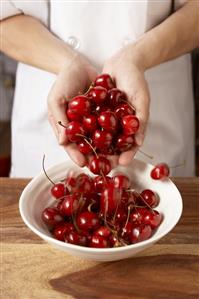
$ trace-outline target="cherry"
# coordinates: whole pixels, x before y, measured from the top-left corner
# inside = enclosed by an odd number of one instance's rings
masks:
[[[94,84],[95,86],[99,86],[103,87],[107,90],[109,90],[115,87],[111,77],[109,74],[103,74],[99,76],[98,76],[95,81]]]
[[[122,174],[118,174],[114,176],[113,175],[112,181],[113,179],[114,186],[117,188],[124,189],[128,189],[130,186],[130,181],[128,177]]]
[[[85,211],[94,212],[98,212],[99,210],[100,195],[96,193],[87,193],[83,195],[83,206],[82,210]]]
[[[104,131],[96,130],[93,135],[92,140],[93,140],[93,144],[99,149],[106,148],[110,146],[112,142],[112,140],[113,138],[111,133],[106,131]]]
[[[76,184],[75,191],[79,193],[84,193],[84,194],[92,192],[94,188],[94,183],[92,179],[92,178],[87,175],[83,173],[82,173],[78,175],[76,179]]]
[[[113,88],[108,92],[110,104],[112,107],[116,107],[122,100],[126,99],[126,98],[123,92],[117,88]]]
[[[131,106],[127,103],[123,103],[119,105],[115,108],[114,112],[118,119],[122,119],[124,116],[129,115],[133,115],[135,114],[135,110],[133,110]]]
[[[113,214],[118,206],[120,205],[121,201],[122,193],[120,189],[116,188],[115,187],[113,184],[109,184],[102,192],[101,195],[100,206],[100,210],[103,215],[107,214],[109,215]]]
[[[68,233],[65,238],[65,242],[68,243],[76,245],[85,246],[87,246],[88,241],[86,236],[83,234],[79,233],[75,231],[72,231]]]
[[[106,248],[110,247],[110,244],[107,238],[104,237],[99,235],[93,235],[90,242],[90,247],[95,248]]]
[[[135,227],[132,229],[130,236],[131,243],[136,243],[149,239],[152,233],[151,227],[148,225],[146,225],[142,224],[142,225]]]
[[[69,194],[69,192],[67,188],[65,187],[63,183],[58,183],[54,185],[53,185],[51,189],[51,194],[57,199],[61,198],[65,195]]]
[[[69,190],[72,191],[76,184],[76,178],[72,176],[68,176],[65,181],[65,183]]]
[[[111,234],[109,238],[110,246],[111,247],[118,247],[118,238],[116,234]]]
[[[94,233],[94,235],[101,236],[105,238],[106,238],[110,237],[111,233],[110,229],[105,226],[102,226],[98,228]]]
[[[98,122],[101,127],[102,128],[109,132],[114,132],[116,130],[117,124],[117,119],[114,113],[110,111],[104,111],[103,113],[102,111],[98,117]]]
[[[130,215],[130,221],[135,224],[138,225],[140,225],[143,221],[144,216],[147,211],[147,209],[143,208],[137,208],[133,210]]]
[[[94,156],[91,160],[88,166],[91,172],[97,175],[107,175],[111,170],[111,165],[110,161],[106,158],[102,156],[96,157]]]
[[[101,113],[102,112],[107,111],[111,111],[111,108],[110,107],[106,105],[106,102],[105,104],[97,105],[95,109],[95,112],[97,115]]]
[[[88,94],[88,96],[92,98],[96,104],[101,104],[106,101],[107,95],[107,89],[101,86],[97,86],[92,88],[91,88]]]
[[[94,179],[94,184],[96,192],[100,193],[112,180],[112,178],[108,176],[103,176],[105,177],[98,175],[100,176],[96,176]]]
[[[65,131],[69,141],[73,142],[77,142],[82,140],[82,135],[84,136],[85,132],[82,124],[76,121],[71,121],[73,122],[69,122],[66,127],[66,131]],[[80,134],[81,136],[79,136]]]
[[[49,208],[45,208],[42,213],[42,218],[45,223],[49,225],[53,225],[53,226],[58,224],[62,222],[63,222],[63,218],[60,214],[59,210],[57,208],[53,208],[47,207]]]
[[[147,211],[146,211],[143,218],[143,222],[146,224],[151,225],[149,226],[153,229],[157,228],[160,224],[163,218],[162,213],[161,215],[158,211],[154,210],[149,210]]]
[[[81,95],[73,98],[68,104],[68,109],[72,112],[78,114],[82,116],[88,115],[90,113],[91,105],[90,101],[89,100],[86,96],[82,95]]]
[[[73,112],[69,109],[66,110],[66,115],[69,121],[76,121],[81,122],[82,120],[82,115],[81,115]]]
[[[138,131],[139,127],[139,119],[134,115],[127,115],[122,118],[122,125],[124,130],[124,134],[128,136],[134,134]]]
[[[79,142],[78,141],[77,146],[79,151],[84,154],[87,155],[92,153],[92,149],[90,145],[84,140],[83,140]]]
[[[97,119],[95,115],[89,115],[84,117],[83,118],[83,126],[86,132],[90,133],[95,131],[97,128]]]
[[[116,146],[118,150],[122,152],[130,150],[134,144],[135,143],[134,138],[133,136],[120,135],[117,140],[116,142]]]
[[[99,228],[100,224],[99,217],[97,213],[93,213],[93,212],[86,211],[79,214],[77,218],[77,225],[80,230],[87,231],[93,231]]]
[[[157,180],[168,177],[170,173],[170,171],[168,165],[165,163],[161,163],[157,164],[152,170],[151,173],[151,177],[156,180]]]
[[[127,219],[127,213],[126,209],[123,208],[125,207],[119,207],[116,211],[115,216],[114,214],[115,218],[115,223],[120,225],[124,223]]]
[[[64,241],[65,240],[65,236],[67,232],[68,233],[75,230],[75,228],[73,224],[71,223],[62,223],[64,224],[60,224],[55,227],[53,231],[53,234],[55,238],[61,241]]]
[[[149,189],[146,189],[141,192],[141,200],[142,204],[146,204],[152,208],[156,207],[158,203],[158,197],[153,191]]]
[[[62,215],[70,217],[71,216],[78,210],[79,197],[77,193],[72,194],[68,195],[67,195],[60,206],[60,212]]]
[[[127,222],[127,223],[122,230],[122,238],[123,238],[129,243],[131,242],[130,235],[131,237],[132,228],[133,230],[134,224],[131,222]]]

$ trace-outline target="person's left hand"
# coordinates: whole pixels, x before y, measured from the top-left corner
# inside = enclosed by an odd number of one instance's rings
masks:
[[[105,62],[102,74],[103,73],[108,73],[115,80],[117,88],[121,89],[127,96],[128,101],[131,103],[136,110],[136,115],[139,119],[140,123],[139,129],[135,136],[135,146],[131,150],[124,152],[119,156],[118,163],[122,165],[127,165],[131,161],[139,147],[142,145],[144,138],[147,123],[149,115],[149,106],[150,100],[148,86],[144,76],[144,67],[137,61],[140,61],[137,56],[134,55],[133,45],[130,44],[124,48],[117,53],[107,61]]]

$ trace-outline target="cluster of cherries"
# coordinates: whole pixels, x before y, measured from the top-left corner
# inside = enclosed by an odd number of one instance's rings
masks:
[[[76,176],[69,176],[61,182],[53,185],[51,189],[51,193],[55,200],[54,204],[44,209],[42,213],[42,218],[54,237],[58,240],[77,245],[95,248],[108,248],[128,245],[143,241],[151,237],[154,231],[160,224],[164,216],[154,209],[158,204],[159,199],[157,194],[151,190],[147,189],[139,193],[133,189],[129,178],[125,175],[121,173],[116,174],[112,177],[104,175],[100,175],[92,177],[82,173]]]
[[[93,151],[98,154],[98,158],[101,162],[101,155],[109,155],[120,154],[120,153],[131,149],[135,142],[133,137],[139,128],[139,120],[136,116],[134,107],[128,102],[124,93],[116,87],[110,75],[106,74],[98,76],[87,92],[83,95],[79,95],[71,99],[66,105],[66,115],[69,122],[66,126],[60,122],[60,125],[65,126],[66,130],[65,131],[69,142],[78,144],[77,145],[78,150],[85,155],[93,154]],[[96,160],[96,154],[93,159]]]

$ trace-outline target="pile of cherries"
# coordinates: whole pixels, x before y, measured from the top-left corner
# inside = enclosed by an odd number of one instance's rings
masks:
[[[51,189],[51,193],[55,200],[54,204],[44,209],[42,213],[42,218],[45,223],[54,237],[61,241],[77,245],[95,248],[106,248],[123,246],[140,242],[150,238],[163,219],[163,215],[154,209],[158,204],[159,199],[157,194],[151,190],[147,189],[139,193],[133,189],[129,178],[125,175],[121,173],[116,174],[112,177],[103,175],[92,177],[82,173],[76,176],[69,176],[61,182],[54,184]]]
[[[94,150],[99,156],[99,160],[101,155],[109,155],[120,154],[120,153],[131,149],[135,142],[133,137],[139,128],[139,120],[136,116],[134,107],[128,103],[126,96],[122,91],[115,87],[115,85],[109,74],[103,74],[98,76],[87,92],[83,95],[79,95],[73,98],[68,102],[66,104],[66,116],[69,121],[67,125],[60,123],[58,124],[65,126],[66,130],[66,134],[69,142],[77,144],[79,151],[85,155],[93,154]]]

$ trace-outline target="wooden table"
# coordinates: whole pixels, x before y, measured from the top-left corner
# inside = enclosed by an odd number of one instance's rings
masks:
[[[57,250],[48,245],[28,229],[23,223],[19,214],[18,203],[19,197],[22,190],[29,180],[13,179],[0,179],[0,201],[3,206],[3,212],[1,230],[1,239],[2,243],[1,250],[2,264],[1,299],[60,299],[65,298],[88,299],[168,299],[199,299],[199,178],[175,178],[175,182],[182,194],[184,206],[183,216],[175,229],[154,246],[133,258],[121,261],[101,263],[86,261],[79,258],[70,256],[63,252]]]

